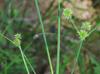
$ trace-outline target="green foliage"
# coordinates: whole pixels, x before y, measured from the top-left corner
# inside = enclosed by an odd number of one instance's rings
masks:
[[[99,65],[94,68],[95,74],[100,74],[100,65]]]
[[[18,9],[14,8],[11,10],[11,16],[14,17],[18,17],[19,16],[19,12]]]

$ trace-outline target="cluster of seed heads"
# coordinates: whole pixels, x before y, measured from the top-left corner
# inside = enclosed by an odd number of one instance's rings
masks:
[[[85,40],[89,35],[89,33],[91,29],[91,27],[92,27],[90,22],[86,21],[87,22],[83,22],[81,27],[78,33],[79,36],[81,40]]]
[[[79,31],[78,29],[78,33],[80,40],[84,40],[89,36],[89,32],[91,29],[91,23],[87,21],[85,22],[83,22],[81,27]],[[73,13],[72,9],[68,8],[65,8],[63,12],[64,17],[70,21],[72,18]]]

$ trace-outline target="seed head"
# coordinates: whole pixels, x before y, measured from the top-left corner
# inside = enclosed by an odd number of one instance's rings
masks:
[[[70,19],[71,18],[73,13],[71,9],[69,8],[65,8],[63,12],[63,15],[68,19]]]
[[[84,30],[80,30],[78,33],[80,40],[85,40],[86,38],[87,36],[88,38],[88,32]]]
[[[19,47],[21,44],[21,34],[16,34],[14,38],[13,43],[16,47]]]
[[[91,27],[91,23],[87,21],[85,22],[83,22],[81,28],[82,29],[88,31],[90,31],[92,26]]]

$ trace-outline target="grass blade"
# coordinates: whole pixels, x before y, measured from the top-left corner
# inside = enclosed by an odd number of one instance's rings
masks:
[[[35,2],[36,7],[39,19],[41,25],[43,36],[44,41],[46,49],[47,54],[50,67],[51,73],[51,74],[55,73],[53,71],[53,68],[50,56],[49,49],[47,42],[45,33],[44,29],[44,25],[42,19],[42,18],[39,7],[38,2],[38,0],[34,0]]]

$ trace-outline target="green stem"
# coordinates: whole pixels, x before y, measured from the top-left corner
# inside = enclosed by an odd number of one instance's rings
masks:
[[[89,33],[89,35],[93,33],[96,29],[96,27],[92,29]]]
[[[22,50],[21,46],[18,47],[21,53],[24,64],[27,72],[27,74],[30,74],[26,61]]]
[[[82,52],[79,57],[78,64],[79,69],[80,73],[81,74],[85,74],[85,65],[84,54]]]
[[[34,74],[36,74],[36,73],[30,62],[24,53],[23,53],[25,58],[27,62],[31,68]]]
[[[74,20],[71,18],[70,21],[77,32],[78,34],[79,31],[76,25],[75,24]]]
[[[75,67],[79,58],[82,47],[83,43],[83,40],[80,40],[80,44],[76,57],[74,65],[72,70],[71,73],[72,74],[74,73]]]
[[[54,74],[53,69],[53,68],[50,56],[49,50],[47,42],[45,33],[44,28],[43,21],[42,23],[42,18],[38,4],[38,0],[34,0],[35,2],[35,6],[36,4],[37,11],[39,18],[39,19],[41,26],[43,35],[44,43],[45,41],[46,50],[47,54],[50,67],[51,73],[52,74]]]
[[[13,41],[9,39],[9,38],[5,36],[1,33],[0,32],[0,36],[3,37],[12,43],[13,43]]]
[[[58,0],[58,38],[57,51],[57,59],[56,70],[56,74],[59,74],[60,70],[59,72],[60,68],[60,26],[61,22],[60,13],[61,8],[60,3],[62,1]]]
[[[17,60],[18,59],[14,59],[5,69],[5,71],[9,71],[8,70]],[[32,43],[30,43],[30,44],[26,46],[24,52],[23,53],[29,48]],[[19,55],[15,58],[18,58],[22,55]],[[24,55],[25,55],[25,54],[24,53]]]

